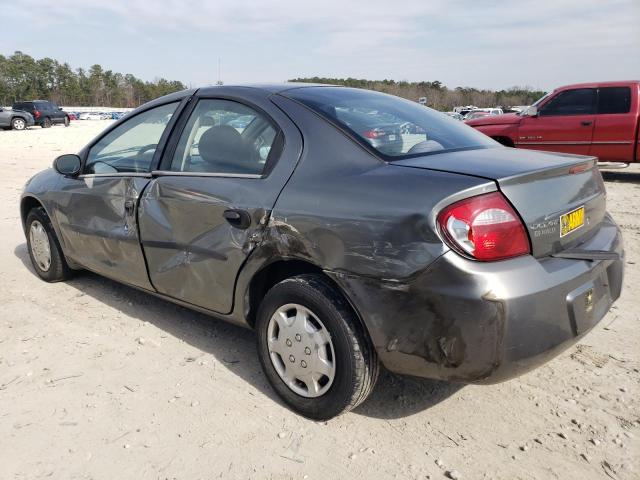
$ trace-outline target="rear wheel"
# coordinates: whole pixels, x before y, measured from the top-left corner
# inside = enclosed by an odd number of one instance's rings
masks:
[[[51,127],[52,123],[51,124],[51,119],[48,117],[46,117],[41,124],[42,128],[47,128]]]
[[[23,118],[17,117],[11,120],[11,128],[14,130],[22,130],[26,129],[26,122]]]
[[[317,420],[327,420],[354,408],[366,399],[372,390],[378,375],[378,360],[367,336],[349,305],[328,281],[319,275],[300,275],[283,281],[275,286],[267,293],[260,306],[257,319],[258,353],[264,371],[271,385],[288,406],[303,416]]]
[[[36,207],[31,210],[27,216],[26,227],[27,245],[31,261],[38,276],[48,282],[55,282],[65,280],[71,277],[72,273],[66,261],[56,235],[49,218],[45,211],[42,207]]]

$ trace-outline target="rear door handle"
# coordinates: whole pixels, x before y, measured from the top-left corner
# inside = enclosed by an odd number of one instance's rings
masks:
[[[592,124],[594,122],[590,121],[581,121],[581,125],[584,126],[588,126]]]
[[[223,215],[227,222],[234,227],[240,229],[246,229],[250,226],[251,222],[251,218],[250,214],[246,210],[236,209],[230,209],[224,211]]]

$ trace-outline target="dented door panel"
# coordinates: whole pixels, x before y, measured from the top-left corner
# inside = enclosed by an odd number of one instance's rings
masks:
[[[245,261],[261,240],[271,211],[300,158],[303,143],[301,133],[287,115],[270,101],[269,94],[258,89],[233,87],[222,89],[203,89],[198,94],[198,98],[222,98],[243,103],[266,113],[279,128],[284,140],[282,150],[270,169],[262,177],[252,176],[178,172],[165,171],[171,159],[171,152],[167,152],[141,201],[138,214],[141,238],[151,283],[158,292],[184,302],[221,314],[229,314],[233,311],[236,280]],[[251,221],[247,229],[231,225],[224,217],[225,210],[239,210],[248,212]]]
[[[65,247],[65,254],[79,264],[88,269],[123,282],[147,289],[151,289],[139,240],[135,207],[142,192],[151,178],[143,176],[85,176],[77,178],[62,178],[60,186],[55,194],[54,212]]]
[[[227,313],[231,310],[233,290],[237,273],[246,258],[260,240],[271,206],[260,193],[259,183],[262,179],[164,176],[154,180],[143,196],[139,211],[141,238],[148,265],[151,282],[158,292],[220,313]],[[246,229],[236,228],[226,221],[223,215],[229,209],[244,209],[251,215],[251,225]]]

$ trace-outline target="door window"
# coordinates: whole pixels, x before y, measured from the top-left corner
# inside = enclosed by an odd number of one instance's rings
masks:
[[[136,115],[107,134],[94,145],[89,152],[84,170],[84,174],[143,173],[149,172],[151,164],[156,148],[165,129],[180,102],[175,102],[151,109]]]
[[[228,174],[262,174],[277,137],[277,129],[266,116],[247,106],[233,101],[213,99],[203,99],[198,102],[183,131],[170,165],[169,170],[179,172],[194,172]]]
[[[596,93],[595,89],[588,88],[580,89],[568,90],[561,92],[544,105],[540,111],[540,116],[554,116],[577,115],[587,115],[594,114]]]
[[[598,114],[620,114],[629,113],[631,104],[631,91],[629,87],[607,87],[605,88],[600,88],[598,92]]]

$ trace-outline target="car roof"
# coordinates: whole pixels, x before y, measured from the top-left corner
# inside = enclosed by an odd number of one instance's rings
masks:
[[[231,84],[206,86],[201,88],[200,91],[214,91],[219,88],[247,88],[258,89],[270,93],[275,94],[294,89],[313,87],[339,87],[339,85],[296,82],[283,82],[279,83],[260,83],[238,84]]]
[[[289,90],[301,88],[318,87],[336,87],[340,85],[326,84],[311,83],[295,82],[283,82],[281,83],[250,84],[246,85],[237,85],[240,86],[245,86],[251,88],[256,88],[274,93],[278,93]]]

